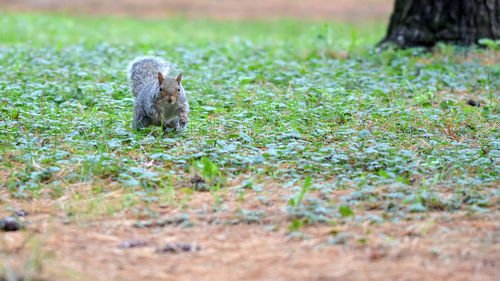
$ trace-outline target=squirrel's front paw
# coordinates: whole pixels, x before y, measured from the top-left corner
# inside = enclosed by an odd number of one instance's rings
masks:
[[[186,113],[181,113],[180,116],[179,121],[179,125],[182,129],[188,122],[188,117]]]

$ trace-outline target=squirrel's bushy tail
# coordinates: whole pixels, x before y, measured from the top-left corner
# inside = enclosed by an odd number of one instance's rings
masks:
[[[167,63],[162,59],[157,57],[149,56],[139,57],[130,63],[128,67],[128,78],[130,85],[132,93],[135,97],[139,94],[141,90],[147,88],[151,88],[153,84],[151,83],[157,83],[158,72],[161,72],[164,76],[168,75],[169,67]]]

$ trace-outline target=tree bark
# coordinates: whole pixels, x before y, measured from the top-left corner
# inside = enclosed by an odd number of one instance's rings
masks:
[[[476,44],[481,38],[500,39],[500,0],[396,0],[388,29],[387,36],[378,44],[392,43],[401,48],[414,47],[420,46],[425,47],[432,47],[438,42],[460,45],[467,45]]]

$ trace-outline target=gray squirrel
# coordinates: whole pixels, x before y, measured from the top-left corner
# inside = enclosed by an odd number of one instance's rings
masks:
[[[189,106],[186,93],[181,83],[182,77],[182,73],[176,77],[168,76],[170,66],[167,62],[160,58],[151,56],[137,58],[130,63],[128,69],[128,78],[132,93],[135,97],[134,112],[134,129],[139,130],[151,126],[161,126],[164,132],[169,128],[177,130],[181,129],[187,124],[189,115]]]

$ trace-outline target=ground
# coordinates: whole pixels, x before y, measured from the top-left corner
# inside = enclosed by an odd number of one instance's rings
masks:
[[[222,19],[250,19],[276,17],[289,17],[303,19],[333,19],[354,21],[359,20],[371,20],[375,19],[386,20],[392,8],[392,0],[361,0],[351,1],[347,0],[333,1],[324,0],[304,1],[270,0],[245,1],[223,0],[212,1],[192,0],[187,1],[179,0],[168,1],[156,0],[121,0],[109,2],[105,1],[77,1],[45,0],[41,1],[33,0],[0,0],[0,6],[11,10],[24,11],[52,11],[107,15],[113,14],[149,18],[163,18],[173,15],[183,15],[189,17],[212,17]]]
[[[185,7],[189,18],[159,19],[169,11],[122,6],[109,7],[107,2],[65,2],[61,8],[52,1],[1,1],[1,6],[13,10],[97,11],[100,16],[0,12],[0,93],[0,219],[13,216],[23,229],[0,233],[0,280],[431,280],[498,280],[500,255],[500,106],[500,48],[492,41],[489,47],[464,49],[440,44],[432,50],[376,50],[374,46],[384,35],[386,24],[380,15],[391,9],[387,1],[339,2],[311,1],[305,20],[255,20],[266,13],[275,14],[271,6],[281,1],[256,1],[244,8],[246,21],[235,21],[230,8],[211,9],[208,15],[219,19],[194,19],[204,1],[144,1],[140,2]],[[183,83],[188,92],[192,111],[186,131],[163,133],[156,127],[138,133],[130,128],[133,104],[126,79],[126,64],[138,55],[159,55],[176,63],[176,72],[183,71]],[[355,10],[357,23],[331,23],[320,18],[343,19]],[[101,16],[112,12],[129,17],[132,10],[149,21]],[[293,1],[283,15],[297,15],[302,1]],[[231,1],[217,1],[217,5],[233,5]]]
[[[273,213],[272,217],[262,221],[245,221],[238,215],[236,198],[229,193],[224,196],[225,205],[231,210],[219,215],[210,211],[212,195],[203,192],[192,199],[188,212],[194,226],[182,226],[182,220],[166,226],[136,227],[142,208],[138,207],[138,215],[127,214],[95,220],[83,220],[75,225],[64,222],[63,217],[53,216],[54,203],[59,204],[66,199],[62,198],[56,202],[38,199],[18,207],[30,212],[28,231],[3,234],[4,249],[10,254],[7,264],[17,265],[22,268],[31,263],[40,263],[47,280],[236,280],[419,280],[431,278],[435,280],[498,280],[500,254],[499,215],[474,215],[463,213],[449,215],[438,212],[428,214],[418,222],[406,221],[397,224],[389,223],[358,223],[354,220],[341,224],[306,226],[298,237],[288,230],[289,223],[279,204],[269,203],[267,207],[257,204],[250,198],[244,201],[252,202],[239,207],[248,210],[265,210]],[[187,243],[201,246],[199,251],[179,253],[157,253],[167,243]],[[155,221],[175,217],[179,210],[167,208],[157,208],[159,216]],[[119,248],[119,244],[132,239],[145,240],[146,245],[135,248]],[[191,209],[199,211],[204,210],[209,214],[206,219],[199,219]],[[280,193],[280,189],[269,189],[269,193],[275,195]],[[370,211],[369,214],[380,214],[380,211]]]

